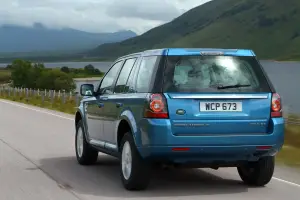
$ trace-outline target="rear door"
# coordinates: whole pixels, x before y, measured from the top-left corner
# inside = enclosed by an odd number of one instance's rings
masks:
[[[258,134],[267,133],[270,118],[271,102],[272,93],[267,81],[261,70],[260,66],[254,56],[210,56],[184,55],[182,56],[168,56],[164,76],[164,86],[163,90],[167,99],[169,115],[172,123],[173,133],[176,135],[229,135]]]
[[[107,119],[104,125],[104,135],[109,147],[110,143],[112,146],[116,145],[117,138],[116,140],[116,134],[114,134],[118,131],[116,129],[120,110],[124,110],[124,103],[123,99],[127,96],[121,94],[126,93],[126,84],[130,73],[132,69],[137,58],[128,58],[130,59],[126,59],[119,75],[114,88],[114,93],[106,97],[108,97],[108,98],[106,102],[103,114]]]
[[[93,133],[100,142],[106,142],[108,138],[106,136],[104,127],[112,121],[112,115],[110,114],[105,111],[110,109],[109,106],[110,106],[108,102],[109,96],[113,94],[113,89],[116,78],[123,64],[123,60],[118,60],[120,61],[115,62],[108,72],[106,73],[101,82],[97,91],[99,95],[96,97],[96,101],[93,103],[96,104],[97,113],[97,119],[99,120],[97,128],[94,128],[95,133]]]

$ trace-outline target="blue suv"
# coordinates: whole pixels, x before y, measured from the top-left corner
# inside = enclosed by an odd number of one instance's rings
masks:
[[[167,49],[149,50],[142,52],[128,55],[118,58],[100,81],[96,89],[92,84],[81,84],[80,92],[84,97],[81,102],[75,117],[76,132],[75,141],[76,156],[80,165],[88,165],[96,162],[99,152],[120,158],[120,171],[122,183],[127,190],[137,190],[146,189],[149,183],[153,166],[163,166],[205,168],[236,167],[241,178],[246,185],[261,186],[265,185],[271,180],[274,170],[274,157],[281,148],[284,142],[284,119],[282,115],[282,102],[252,50],[232,49],[196,49],[171,48]]]

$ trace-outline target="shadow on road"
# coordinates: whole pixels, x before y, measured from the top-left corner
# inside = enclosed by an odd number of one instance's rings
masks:
[[[130,197],[134,198],[149,197],[162,197],[204,195],[229,194],[247,192],[247,187],[243,185],[240,181],[223,179],[219,177],[198,169],[172,170],[154,170],[151,183],[146,191],[132,192],[127,191],[122,187],[119,172],[119,162],[114,158],[107,156],[99,155],[98,162],[96,165],[90,166],[80,166],[76,161],[76,157],[65,157],[44,159],[40,161],[41,165],[40,168],[59,184],[60,187],[73,190],[77,193],[107,197]]]

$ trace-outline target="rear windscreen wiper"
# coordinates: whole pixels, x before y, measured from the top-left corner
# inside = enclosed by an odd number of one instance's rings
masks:
[[[236,84],[234,85],[230,85],[222,86],[218,86],[217,89],[221,89],[234,88],[246,87],[250,87],[252,85],[246,84]]]

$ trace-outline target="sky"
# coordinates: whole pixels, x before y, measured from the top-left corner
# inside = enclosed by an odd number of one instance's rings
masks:
[[[139,34],[140,34],[154,27],[172,20],[192,8],[207,2],[211,0],[0,0],[0,25],[5,24],[13,24],[18,25],[31,26],[35,23],[41,23],[47,27],[52,28],[63,28],[65,27],[72,28],[89,32],[113,32],[121,30],[131,30]]]

